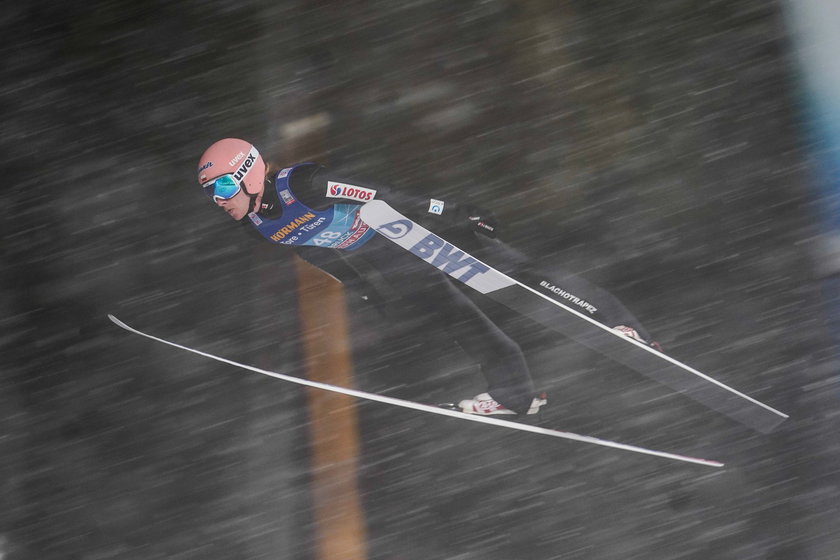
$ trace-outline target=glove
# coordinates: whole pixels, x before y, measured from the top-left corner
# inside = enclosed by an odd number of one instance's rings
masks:
[[[492,212],[481,209],[473,205],[459,205],[456,211],[457,226],[466,227],[472,231],[479,233],[491,238],[497,237],[497,220],[495,216]]]

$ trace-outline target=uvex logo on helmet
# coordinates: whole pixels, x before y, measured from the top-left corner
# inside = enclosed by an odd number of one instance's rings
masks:
[[[257,155],[254,150],[252,150],[234,174],[234,179],[238,181],[242,180],[251,168],[256,160]]]
[[[245,156],[244,152],[240,151],[237,155],[232,158],[228,163],[231,167],[235,165],[238,162]]]
[[[371,201],[375,196],[377,190],[347,184],[330,182],[327,189],[327,196],[334,198],[346,198],[363,202]]]

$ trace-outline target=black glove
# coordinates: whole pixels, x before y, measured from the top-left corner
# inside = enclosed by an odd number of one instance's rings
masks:
[[[457,225],[460,227],[465,227],[475,232],[480,233],[488,237],[493,238],[497,237],[497,220],[495,215],[490,211],[485,210],[473,205],[466,204],[464,205],[458,205],[456,212]]]

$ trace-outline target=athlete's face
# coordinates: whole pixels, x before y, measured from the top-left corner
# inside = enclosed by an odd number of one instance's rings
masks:
[[[230,217],[237,221],[242,219],[247,215],[250,205],[250,198],[242,189],[238,193],[228,200],[217,200],[216,203],[219,207],[226,211]]]

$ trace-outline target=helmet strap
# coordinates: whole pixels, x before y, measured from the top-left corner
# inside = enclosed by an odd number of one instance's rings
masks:
[[[262,210],[261,203],[263,198],[262,193],[259,193],[255,195],[248,195],[250,199],[249,213],[254,212],[258,212]]]

